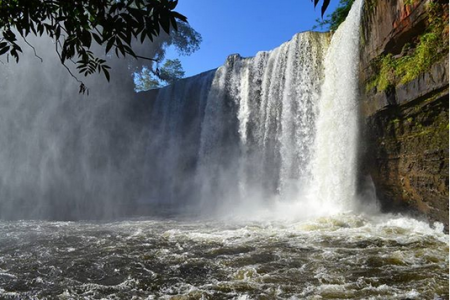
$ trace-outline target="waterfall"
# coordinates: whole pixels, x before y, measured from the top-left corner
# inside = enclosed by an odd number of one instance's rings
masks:
[[[318,106],[319,112],[317,120],[315,148],[313,162],[311,202],[315,204],[315,210],[330,213],[351,209],[355,202],[357,166],[358,120],[358,72],[359,50],[359,28],[362,4],[362,0],[356,0],[346,20],[338,29],[333,36],[325,61],[325,77]]]
[[[152,157],[157,157],[160,165],[156,167],[160,178],[153,185],[157,191],[156,197],[166,204],[197,203],[204,210],[223,210],[253,203],[265,206],[277,203],[286,206],[295,205],[314,214],[333,213],[350,209],[355,196],[358,123],[357,91],[359,24],[362,1],[356,1],[347,19],[330,39],[327,33],[306,32],[295,35],[292,40],[271,51],[258,53],[254,58],[243,58],[238,55],[231,55],[223,66],[214,71],[178,82],[173,86],[162,89],[155,103],[153,118],[157,125],[156,135],[163,138],[155,142],[156,154],[150,150]]]
[[[330,40],[330,33],[305,32],[297,34],[289,41],[271,51],[259,52],[253,59],[231,54],[222,67],[177,82],[170,86],[136,96],[122,88],[123,82],[101,88],[94,79],[91,85],[97,87],[88,100],[79,95],[69,96],[74,85],[65,78],[62,69],[55,73],[54,66],[30,61],[26,72],[20,69],[9,72],[5,66],[1,66],[3,96],[0,100],[0,164],[2,171],[0,182],[0,218],[55,218],[60,219],[101,218],[140,211],[143,204],[157,212],[162,205],[184,212],[189,207],[198,212],[221,212],[244,206],[260,208],[289,207],[288,211],[333,212],[349,209],[355,196],[357,125],[357,64],[361,0],[356,0],[348,18]],[[27,88],[12,89],[11,82],[27,82]],[[45,87],[46,93],[35,93]],[[297,204],[298,210],[290,209]]]
[[[148,177],[149,191],[143,201],[167,205],[179,205],[182,198],[184,202],[189,202],[194,185],[193,176],[198,155],[201,127],[201,121],[204,117],[204,112],[208,93],[215,71],[209,71],[179,82],[174,85],[159,90],[157,98],[154,104],[150,118],[151,141],[147,154],[146,164],[150,166],[151,173]]]
[[[155,103],[154,120],[158,129],[156,135],[164,138],[157,141],[151,155],[161,161],[162,191],[161,184],[154,184],[160,194],[154,197],[166,202],[173,198],[183,202],[199,201],[203,209],[226,205],[244,204],[250,202],[267,203],[274,199],[293,202],[311,176],[311,160],[315,137],[315,126],[320,89],[323,78],[323,62],[329,41],[329,35],[325,33],[305,32],[294,36],[292,40],[269,52],[260,52],[253,58],[243,58],[235,54],[228,58],[225,65],[208,74],[215,76],[211,81],[200,83],[203,77],[193,77],[161,90]],[[180,159],[181,154],[192,158],[195,171],[182,174],[174,169],[186,164],[185,158]],[[202,99],[191,95],[186,86],[195,86],[200,92]],[[179,125],[187,118],[195,118],[195,128]],[[194,132],[199,131],[199,135],[186,140],[181,131],[186,130]],[[171,186],[170,182],[182,183],[190,196]],[[192,114],[194,108],[198,113]]]

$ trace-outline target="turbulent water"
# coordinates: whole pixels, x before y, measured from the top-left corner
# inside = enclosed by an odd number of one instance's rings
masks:
[[[104,223],[66,222],[0,222],[0,299],[50,298],[61,299],[299,299],[448,299],[448,236],[442,233],[442,228],[430,229],[428,225],[414,220],[387,215],[382,217],[369,217],[344,214],[300,222],[281,222],[277,221],[255,222],[233,220],[195,221],[161,219]]]
[[[127,109],[124,101],[109,112],[104,98],[90,104],[55,101],[51,113],[62,127],[51,125],[45,112],[22,101],[2,103],[1,138],[0,216],[7,219],[19,216],[58,219],[102,218],[138,212],[141,216],[149,212],[159,217],[105,222],[0,221],[0,299],[391,299],[448,299],[449,242],[441,224],[430,225],[401,215],[383,215],[378,212],[374,196],[364,198],[356,193],[357,172],[358,114],[357,65],[361,0],[356,0],[347,20],[330,39],[330,34],[308,32],[299,34],[273,51],[258,53],[254,59],[231,55],[224,66],[161,89],[152,105]],[[24,111],[21,120],[31,117],[30,131],[11,116]],[[82,117],[89,121],[76,125]]]

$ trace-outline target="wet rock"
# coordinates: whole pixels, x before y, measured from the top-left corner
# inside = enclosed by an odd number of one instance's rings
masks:
[[[366,90],[367,83],[373,74],[372,63],[379,57],[388,53],[399,56],[404,55],[406,44],[415,41],[426,29],[428,16],[426,6],[429,1],[413,1],[414,5],[406,5],[404,0],[366,0],[363,16],[361,60],[360,71],[361,109],[365,119],[364,137],[366,150],[362,162],[364,176],[370,175],[374,182],[378,197],[384,209],[388,211],[405,210],[425,217],[432,222],[438,221],[444,224],[447,232],[449,220],[449,169],[448,165],[449,157],[449,86],[448,55],[436,62],[429,70],[406,84],[400,84],[385,91],[376,93],[376,89]]]

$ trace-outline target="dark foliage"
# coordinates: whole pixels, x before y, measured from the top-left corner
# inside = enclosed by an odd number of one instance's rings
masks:
[[[330,3],[330,0],[323,0],[321,8],[321,13],[323,18],[323,16],[328,7]],[[312,0],[310,1],[314,3],[314,7],[318,6],[316,5],[321,1],[319,0]]]
[[[174,10],[178,2],[177,0],[79,0],[75,1],[59,0],[0,0],[0,56],[11,57],[18,61],[22,50],[18,44],[17,38],[22,38],[29,46],[34,47],[26,41],[27,36],[31,34],[38,36],[47,35],[55,41],[55,49],[63,65],[70,71],[65,64],[68,59],[76,63],[78,71],[86,76],[96,72],[103,73],[109,81],[109,67],[104,59],[95,56],[91,49],[94,43],[104,46],[105,54],[112,52],[119,57],[132,57],[153,60],[152,58],[143,57],[133,51],[131,45],[132,41],[137,40],[143,42],[148,39],[152,41],[162,30],[169,34],[172,28],[177,30],[177,21],[186,22],[187,18]],[[80,92],[86,92],[86,87],[80,81]]]
[[[174,82],[184,77],[184,72],[181,63],[178,59],[169,59],[165,60],[166,51],[169,47],[173,47],[180,56],[187,56],[198,50],[202,41],[201,35],[187,23],[181,21],[178,25],[178,30],[172,32],[168,38],[163,40],[155,49],[157,49],[153,56],[157,63],[152,62],[139,66],[134,73],[135,91],[145,91],[151,89],[158,88]]]
[[[313,29],[319,27],[323,29],[326,29],[334,31],[338,28],[341,23],[344,22],[349,12],[354,1],[355,0],[340,0],[339,4],[335,11],[322,20],[318,19],[315,21],[318,23],[317,26],[314,26]]]

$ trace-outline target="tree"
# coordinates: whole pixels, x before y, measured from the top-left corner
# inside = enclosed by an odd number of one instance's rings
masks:
[[[318,27],[334,31],[338,28],[341,23],[344,22],[349,12],[354,1],[355,0],[340,0],[339,4],[335,11],[330,14],[324,19],[320,20],[321,19],[317,19],[316,21],[318,24],[312,28],[314,29]]]
[[[154,61],[139,67],[134,71],[135,91],[143,91],[159,87],[169,84],[185,76],[180,60],[177,59],[173,60],[169,59],[164,62],[166,51],[169,47],[174,47],[178,54],[182,56],[190,55],[199,49],[202,39],[201,35],[187,23],[181,22],[178,25],[178,30],[172,32],[167,38],[163,38],[157,48],[157,50],[152,56],[156,59]]]
[[[177,0],[78,0],[74,1],[60,0],[0,0],[0,57],[5,55],[8,61],[10,56],[18,62],[22,51],[18,43],[18,38],[23,39],[25,43],[34,48],[26,39],[31,34],[38,36],[46,35],[54,40],[55,50],[66,69],[76,78],[66,64],[67,61],[72,61],[80,73],[86,76],[97,72],[103,73],[109,82],[110,77],[109,72],[110,67],[106,64],[106,60],[95,55],[91,48],[95,43],[103,47],[105,56],[112,52],[118,57],[126,57],[139,58],[153,61],[157,59],[139,55],[132,49],[132,43],[138,41],[142,43],[147,40],[152,41],[164,31],[168,34],[173,30],[177,30],[180,23],[187,22],[187,18],[174,10],[178,2]],[[80,81],[80,93],[87,90],[85,85]]]
[[[165,62],[160,72],[160,79],[170,84],[183,77],[185,73],[181,65],[181,63],[179,59],[170,60],[170,59]]]
[[[163,65],[160,69],[153,70],[147,67],[143,67],[141,71],[135,74],[135,79],[134,77],[136,91],[144,91],[152,89],[161,87],[167,84],[172,84],[176,81],[184,77],[185,73],[182,67],[180,59],[167,59]]]
[[[157,88],[161,86],[161,84],[156,75],[154,70],[144,66],[140,72],[138,72],[134,73],[134,77],[135,89],[136,92],[142,91],[146,91],[152,89]]]
[[[187,23],[187,18],[174,10],[179,0],[75,0],[71,1],[63,0],[0,0],[0,57],[5,56],[8,61],[10,56],[18,62],[22,51],[18,43],[18,38],[22,38],[27,45],[35,49],[26,39],[31,34],[38,36],[47,35],[54,41],[55,49],[61,62],[67,70],[80,84],[80,92],[84,93],[87,89],[83,82],[77,79],[66,64],[67,60],[73,62],[80,73],[86,76],[97,72],[103,73],[109,82],[110,77],[106,60],[95,55],[91,48],[95,43],[103,47],[105,56],[112,52],[118,57],[128,57],[145,59],[151,61],[159,61],[158,58],[146,57],[136,53],[132,44],[136,41],[143,42],[147,40],[153,41],[155,37],[159,36],[162,30],[168,34],[173,30],[177,31],[179,24]],[[323,15],[331,0],[322,0],[322,15]],[[191,51],[190,44],[195,47],[195,43],[187,43],[183,48],[187,52]],[[311,0],[316,7],[320,0]]]

